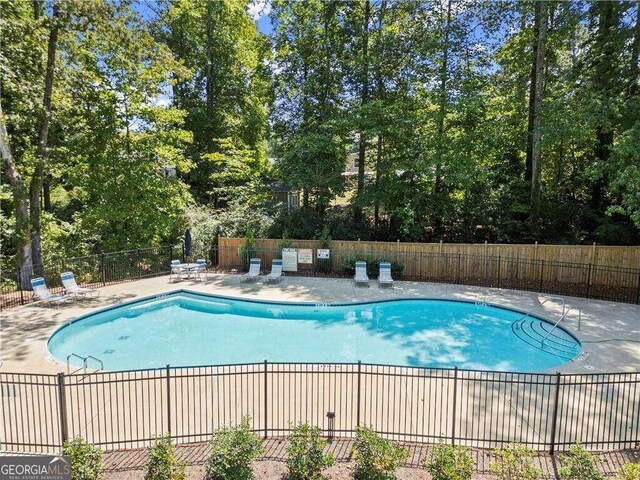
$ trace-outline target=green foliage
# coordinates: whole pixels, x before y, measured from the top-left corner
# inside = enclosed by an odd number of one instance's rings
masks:
[[[61,455],[70,457],[71,463],[71,476],[72,480],[97,480],[103,468],[102,455],[101,451],[88,443],[80,437],[77,437],[72,440],[64,442]]]
[[[332,236],[331,236],[329,228],[326,225],[322,230],[319,240],[318,247],[324,249],[331,249],[333,242]]]
[[[392,278],[397,279],[401,278],[405,267],[404,264],[388,258],[378,256],[361,254],[343,256],[340,260],[340,268],[343,273],[348,276],[352,276],[355,275],[355,265],[356,261],[367,261],[367,275],[371,278],[377,278],[379,271],[379,264],[382,262],[390,262]]]
[[[211,443],[211,452],[205,464],[206,475],[208,480],[249,480],[253,478],[252,463],[262,452],[261,440],[251,430],[249,417],[244,417],[240,424],[231,428],[224,428],[218,431],[214,436]]]
[[[581,445],[577,444],[570,447],[570,453],[560,457],[561,466],[559,469],[559,476],[561,480],[604,480],[603,474],[599,472],[595,466],[593,456]]]
[[[356,430],[356,436],[353,448],[353,455],[355,463],[354,476],[357,480],[390,480],[395,478],[395,472],[399,467],[408,457],[408,451],[404,448],[390,441],[379,436],[369,427],[361,427]]]
[[[523,445],[513,443],[502,449],[496,449],[493,453],[497,460],[491,462],[491,470],[496,476],[498,480],[536,480],[540,477],[541,473],[539,469],[535,467],[533,460],[535,452]]]
[[[321,439],[320,434],[320,428],[303,423],[294,427],[289,438],[289,445],[287,451],[287,455],[288,478],[291,480],[319,480],[323,479],[322,470],[335,464],[335,458],[330,454],[325,455],[323,452],[327,442]]]
[[[622,466],[618,473],[617,478],[620,480],[640,480],[640,464],[636,463],[629,463]]]
[[[238,249],[238,254],[242,260],[243,268],[247,269],[251,259],[255,257],[257,253],[257,250],[254,236],[252,230],[248,229],[244,237],[244,243]]]
[[[457,447],[443,443],[441,443],[433,447],[430,458],[426,463],[427,469],[434,480],[470,480],[472,476],[474,468],[473,458],[469,449],[462,447]]]
[[[170,435],[156,439],[151,449],[148,462],[145,469],[145,480],[185,480],[185,470],[186,464],[178,460],[175,454]]]

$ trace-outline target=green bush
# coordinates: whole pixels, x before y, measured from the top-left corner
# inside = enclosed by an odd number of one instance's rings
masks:
[[[185,480],[185,470],[186,464],[179,461],[175,455],[174,448],[169,435],[159,438],[155,441],[151,449],[149,460],[146,466],[145,473],[145,480]]]
[[[355,462],[354,476],[358,480],[387,480],[395,478],[395,473],[398,468],[408,457],[408,451],[405,449],[389,440],[382,438],[375,433],[372,428],[362,427],[356,428],[356,437],[353,449],[353,455]]]
[[[379,271],[379,263],[384,261],[391,263],[391,269],[392,277],[395,279],[401,278],[405,268],[404,264],[394,261],[384,257],[376,256],[360,255],[356,254],[343,257],[340,262],[340,271],[347,276],[355,276],[355,265],[356,261],[367,261],[367,275],[371,278],[377,278]]]
[[[620,480],[640,480],[640,464],[628,463],[623,466],[618,472],[617,478]]]
[[[261,441],[256,434],[251,431],[249,417],[244,417],[240,424],[232,428],[223,428],[214,435],[211,444],[211,453],[205,464],[206,478],[210,480],[249,480],[253,478],[252,461],[262,453]]]
[[[248,229],[245,236],[244,244],[238,247],[238,254],[241,260],[243,270],[247,270],[249,266],[250,259],[256,256],[257,250],[254,237],[252,231]]]
[[[560,480],[604,480],[604,476],[596,469],[592,455],[581,445],[577,444],[570,447],[570,454],[560,456],[561,467],[559,471]]]
[[[103,468],[102,457],[102,453],[99,449],[88,443],[82,437],[77,437],[72,440],[64,442],[61,455],[70,457],[71,463],[71,476],[72,480],[97,480]]]
[[[496,476],[498,480],[535,480],[539,478],[541,474],[540,470],[534,466],[533,460],[535,452],[523,445],[513,443],[502,449],[497,449],[493,451],[498,460],[491,462],[491,470]]]
[[[289,473],[289,480],[318,480],[323,478],[322,470],[335,464],[335,458],[330,454],[322,454],[327,442],[320,438],[320,428],[304,423],[294,427],[289,438],[287,465]]]
[[[440,443],[433,448],[430,458],[426,464],[428,470],[434,480],[470,480],[474,470],[474,462],[470,450],[463,447],[455,447],[451,445]]]

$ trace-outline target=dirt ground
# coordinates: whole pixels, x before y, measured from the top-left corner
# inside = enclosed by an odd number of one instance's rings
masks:
[[[109,452],[104,455],[105,470],[100,479],[104,480],[144,480],[144,468],[148,454],[147,448],[123,451]],[[286,439],[271,438],[264,442],[265,454],[253,464],[254,478],[262,480],[285,480],[287,471],[285,462],[287,443]],[[351,459],[351,449],[352,441],[348,439],[336,439],[327,448],[336,458],[337,464],[325,471],[325,479],[330,480],[352,479],[353,463]],[[411,454],[405,465],[398,470],[397,475],[398,480],[430,480],[431,478],[423,465],[429,456],[429,445],[405,444]],[[208,443],[178,445],[176,452],[178,457],[189,464],[186,471],[188,480],[203,480],[205,475],[203,466],[209,451]],[[624,463],[640,463],[640,449],[593,454],[597,467],[606,477],[615,478],[616,473]],[[473,480],[488,480],[496,478],[490,474],[490,464],[494,459],[490,450],[472,449],[476,470]],[[542,473],[541,480],[554,480],[558,478],[557,473],[561,460],[559,455],[539,454],[534,460]]]

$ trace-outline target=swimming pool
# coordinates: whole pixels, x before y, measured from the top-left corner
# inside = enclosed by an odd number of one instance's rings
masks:
[[[453,367],[507,371],[543,371],[570,361],[579,353],[581,346],[571,334],[536,317],[524,317],[523,313],[490,305],[467,302],[418,299],[346,304],[322,304],[261,302],[179,291],[99,311],[77,319],[61,327],[49,339],[48,347],[52,355],[63,361],[72,353],[85,357],[91,355],[102,360],[106,370],[120,370],[162,367],[166,365],[185,366],[260,362],[266,359],[273,362],[314,362],[325,363],[358,362],[428,367]]]

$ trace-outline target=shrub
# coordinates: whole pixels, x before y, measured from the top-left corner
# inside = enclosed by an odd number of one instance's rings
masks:
[[[211,444],[211,453],[205,464],[206,478],[210,480],[248,480],[253,478],[252,461],[262,453],[261,441],[256,434],[251,431],[248,417],[244,417],[240,424],[232,428],[223,428],[214,435]]]
[[[640,480],[640,464],[628,463],[623,466],[618,472],[617,478],[620,480]]]
[[[171,441],[171,437],[168,435],[157,439],[151,449],[149,461],[146,466],[145,475],[145,480],[185,480],[185,463],[181,462],[176,458],[173,445]]]
[[[71,461],[71,476],[72,480],[97,480],[102,470],[102,453],[99,449],[88,443],[82,437],[77,437],[72,440],[64,442],[61,454],[64,456],[69,456]]]
[[[248,229],[245,236],[244,240],[244,244],[238,247],[238,254],[241,259],[243,269],[248,269],[250,259],[256,255],[257,251],[255,243],[255,239],[251,230]]]
[[[305,423],[295,426],[289,439],[287,465],[289,472],[289,480],[318,480],[323,478],[322,474],[322,470],[335,464],[335,459],[331,454],[323,455],[324,446],[328,443],[320,438],[320,429]]]
[[[382,438],[375,433],[372,428],[360,427],[356,429],[356,437],[353,449],[353,454],[355,461],[355,466],[354,475],[357,480],[386,480],[395,478],[395,472],[400,465],[407,459],[408,454],[407,450],[389,440]]]
[[[535,480],[539,478],[541,474],[540,470],[534,466],[533,459],[536,452],[520,444],[512,444],[503,449],[495,449],[494,454],[499,460],[491,462],[491,471],[496,474],[498,480]]]
[[[562,466],[559,470],[559,475],[561,480],[604,480],[604,477],[595,467],[592,455],[581,445],[577,444],[570,447],[570,454],[560,456]]]
[[[469,449],[462,447],[456,447],[442,443],[434,447],[431,456],[426,465],[429,472],[434,480],[470,480],[472,476],[474,468],[474,463]]]

